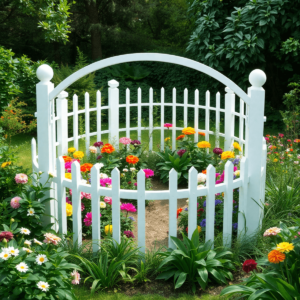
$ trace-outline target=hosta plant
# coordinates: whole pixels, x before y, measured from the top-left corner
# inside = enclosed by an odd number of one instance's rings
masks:
[[[163,279],[167,280],[172,277],[174,278],[175,289],[180,287],[187,281],[191,286],[194,293],[196,290],[196,285],[199,284],[203,290],[206,288],[209,282],[216,282],[219,284],[226,284],[228,279],[233,280],[233,276],[231,272],[234,268],[231,258],[232,254],[231,252],[223,249],[219,249],[211,250],[212,243],[209,241],[203,244],[199,243],[199,233],[197,228],[193,233],[191,240],[183,234],[183,241],[181,241],[175,237],[171,237],[172,240],[176,247],[176,249],[169,249],[165,252],[159,254],[165,257],[158,269],[162,272],[156,279]]]

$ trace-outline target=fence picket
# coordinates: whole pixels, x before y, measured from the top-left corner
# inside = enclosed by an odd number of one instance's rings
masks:
[[[191,238],[194,231],[197,227],[197,178],[198,172],[193,166],[189,171],[188,187],[189,191],[189,195],[188,212],[189,210],[188,219],[188,237]]]
[[[90,138],[90,121],[89,100],[89,94],[87,91],[85,94],[85,134],[86,148],[86,152],[87,156],[89,154]]]
[[[220,94],[221,93],[217,92],[216,97],[216,134],[215,143],[215,147],[220,147],[219,137],[220,131]]]
[[[177,220],[176,216],[177,210],[177,199],[178,179],[178,175],[174,168],[172,169],[169,174],[169,227],[168,244],[169,248],[177,249],[175,245],[170,237],[172,236],[177,237]]]
[[[164,99],[165,93],[164,88],[161,88],[161,143],[160,148],[162,152],[164,149],[164,107],[165,109],[164,103]]]
[[[188,105],[187,107],[188,103],[188,91],[186,87],[184,90],[184,127],[187,127],[188,125]]]
[[[97,141],[101,141],[101,92],[98,90],[96,94],[96,99],[97,115]]]
[[[137,123],[138,129],[138,140],[141,141],[141,88],[138,88],[138,125]]]
[[[143,170],[140,170],[137,175],[137,196],[138,198],[137,202],[137,206],[138,212],[137,210],[138,217],[137,215],[138,223],[138,247],[142,247],[140,249],[141,252],[145,253],[145,174]]]
[[[58,213],[59,233],[62,235],[67,234],[67,226],[66,205],[66,189],[63,185],[63,181],[65,177],[65,164],[63,158],[60,156],[61,157],[57,158],[57,164],[56,162],[57,168],[57,195]]]
[[[118,169],[116,168],[115,167],[111,173],[112,183],[112,217],[113,235],[113,239],[118,243],[120,243],[120,173]]]
[[[235,120],[234,111],[235,113],[235,95],[233,91],[227,87],[225,89],[226,92],[225,97],[225,138],[224,151],[228,151],[231,149],[233,141]]]
[[[245,151],[243,151],[244,147],[243,145],[244,129],[244,102],[241,98],[240,101],[240,109],[239,126],[239,143],[242,149],[241,154]]]
[[[173,151],[176,150],[176,89],[175,87],[173,88],[172,101],[173,106],[172,111],[172,125],[173,123],[172,130],[172,149]]]
[[[232,225],[233,203],[233,166],[232,162],[228,161],[225,165],[225,176],[224,180],[226,188],[225,192],[224,193],[224,205],[223,226],[223,246],[228,247],[232,246],[231,245],[232,237]]]
[[[206,94],[205,112],[205,141],[208,141],[209,143],[209,136],[210,122],[209,117],[210,119],[210,91],[207,91]],[[207,153],[209,152],[209,148],[206,149]]]
[[[153,90],[154,89],[150,88],[149,93],[149,151],[152,151],[153,145]]]
[[[126,92],[126,137],[130,138],[130,91],[127,87]]]
[[[242,180],[242,185],[239,189],[239,196],[238,227],[238,237],[239,237],[244,234],[245,234],[246,224],[246,213],[247,205],[246,200],[247,202],[248,184],[248,163],[247,158],[243,157],[240,163],[240,177]]]
[[[58,147],[57,151],[59,157],[67,153],[68,145],[68,119],[67,115],[68,111],[68,99],[67,101],[68,93],[64,91],[58,95],[58,96],[56,100],[56,109],[58,118],[57,123],[57,135]],[[56,150],[55,152],[55,158],[56,156]],[[54,131],[55,133],[55,128]]]
[[[194,141],[195,143],[198,142],[198,138],[199,136],[198,132],[199,128],[199,96],[199,91],[197,88],[195,91],[195,97],[194,95],[195,100],[194,111],[194,127],[196,131],[195,135],[194,136]]]
[[[71,165],[72,183],[72,197],[73,215],[72,220],[73,218],[73,241],[74,247],[78,242],[78,246],[82,244],[82,227],[81,206],[81,193],[79,189],[80,180],[81,176],[80,171],[80,164],[76,161]]]
[[[78,97],[75,93],[73,96],[73,132],[74,142],[74,146],[77,150],[79,149],[78,136]]]

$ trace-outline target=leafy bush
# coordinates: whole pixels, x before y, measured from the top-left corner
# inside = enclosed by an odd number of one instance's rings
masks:
[[[220,284],[227,284],[227,279],[234,280],[231,271],[235,269],[231,261],[232,252],[218,249],[212,250],[211,247],[211,242],[207,242],[204,244],[199,244],[199,236],[198,229],[196,229],[193,234],[191,239],[188,239],[183,233],[183,241],[181,241],[175,237],[171,237],[171,238],[177,249],[169,249],[165,252],[159,253],[165,258],[159,267],[162,272],[157,278],[167,280],[172,277],[174,278],[175,289],[180,287],[187,281],[192,287],[193,292],[195,292],[197,282],[203,290],[206,288],[209,282],[214,281]]]

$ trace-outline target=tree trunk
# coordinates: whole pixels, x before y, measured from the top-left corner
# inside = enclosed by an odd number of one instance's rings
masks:
[[[85,0],[86,9],[90,24],[91,36],[92,60],[97,60],[102,58],[101,38],[100,31],[100,21],[99,17],[97,4],[96,0]]]

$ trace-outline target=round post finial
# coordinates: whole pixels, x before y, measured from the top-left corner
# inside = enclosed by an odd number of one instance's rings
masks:
[[[53,78],[53,74],[54,76],[53,70],[49,65],[43,64],[37,68],[36,74],[38,78],[41,82],[48,82]]]
[[[108,81],[108,84],[110,88],[117,88],[119,86],[119,82],[117,82],[117,81],[113,79],[113,80]]]
[[[259,69],[256,69],[252,71],[249,76],[249,81],[253,87],[261,87],[265,84],[266,80],[266,75],[263,71]]]

